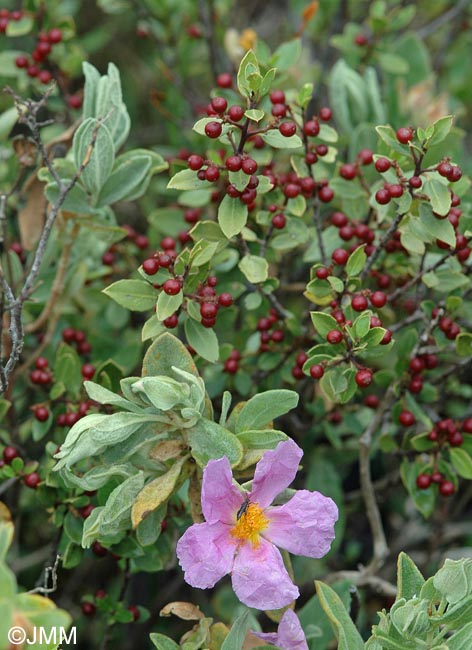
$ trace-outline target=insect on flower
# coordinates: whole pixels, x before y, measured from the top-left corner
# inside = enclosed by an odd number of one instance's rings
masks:
[[[245,501],[243,503],[239,509],[237,513],[237,515],[236,519],[239,521],[242,516],[247,512],[248,507],[250,503],[249,497],[246,497]]]

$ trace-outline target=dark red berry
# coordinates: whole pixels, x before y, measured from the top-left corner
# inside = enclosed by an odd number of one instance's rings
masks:
[[[16,67],[21,68],[27,68],[29,64],[29,61],[27,57],[23,55],[20,55],[16,57],[15,62]]]
[[[62,39],[62,33],[60,29],[56,28],[52,28],[48,33],[47,36],[48,40],[51,44],[55,44],[59,43]]]
[[[320,379],[324,374],[324,367],[319,364],[313,364],[315,365],[311,366],[309,372],[310,372],[310,376],[315,379]]]
[[[295,198],[300,194],[301,190],[300,186],[294,183],[288,183],[285,187],[284,189],[284,193],[287,198]]]
[[[387,158],[381,157],[376,160],[374,164],[375,168],[379,173],[383,173],[389,170],[391,166],[391,162]]]
[[[206,169],[205,174],[205,179],[209,182],[213,182],[217,181],[220,175],[219,168],[215,165],[211,165]]]
[[[433,471],[431,475],[431,481],[438,484],[442,482],[444,478],[443,474],[440,472],[436,470],[437,471]]]
[[[402,410],[399,416],[399,421],[402,426],[407,427],[412,426],[416,421],[415,417],[412,412],[407,410]]]
[[[284,214],[282,213],[278,213],[272,217],[272,221],[271,221],[274,228],[278,229],[282,229],[285,227],[286,223],[286,219]]]
[[[366,297],[362,295],[358,294],[352,297],[351,301],[351,305],[354,310],[360,312],[365,310],[368,306],[368,302]]]
[[[343,340],[343,336],[341,332],[338,330],[331,330],[326,334],[326,339],[329,343],[334,344],[338,344]]]
[[[332,261],[339,265],[345,265],[349,257],[349,253],[344,249],[340,248],[338,248],[333,251],[332,256]]]
[[[200,307],[200,313],[203,319],[215,319],[218,311],[218,307],[216,304],[210,303],[202,303]]]
[[[24,484],[31,489],[36,489],[37,486],[41,483],[41,479],[40,475],[36,472],[32,472],[32,473],[25,475],[23,479]]]
[[[396,132],[397,141],[403,144],[408,144],[408,142],[412,140],[414,133],[413,135],[413,130],[409,127],[400,127]]]
[[[432,480],[431,475],[424,473],[417,475],[416,484],[419,490],[420,489],[425,489],[429,488],[432,482]]]
[[[38,421],[43,422],[47,421],[49,417],[49,412],[47,408],[43,406],[40,406],[35,408],[33,412],[35,417]]]
[[[381,188],[375,193],[375,197],[376,201],[381,205],[384,205],[389,203],[391,199],[391,195],[389,190],[386,188]]]
[[[87,519],[95,508],[96,507],[92,504],[88,504],[79,510],[80,514],[83,519]]]
[[[173,279],[169,279],[164,282],[163,288],[164,292],[168,295],[177,295],[181,290],[181,283],[177,280]]]
[[[273,90],[270,94],[269,98],[272,104],[285,103],[285,95],[283,91],[279,90]]]
[[[377,308],[381,308],[386,304],[387,300],[387,296],[384,292],[380,291],[374,291],[370,296],[370,301],[373,306]]]
[[[247,158],[243,160],[242,165],[242,169],[245,174],[250,175],[255,174],[258,168],[258,166],[256,162],[251,158]]]
[[[19,455],[18,450],[13,447],[9,445],[3,450],[3,460],[9,465],[14,458],[18,458]]]
[[[283,122],[279,127],[279,132],[285,137],[289,137],[293,136],[296,132],[296,125],[293,121],[289,121],[287,122]]]
[[[331,120],[332,116],[332,110],[328,107],[322,107],[319,112],[319,116],[321,120],[326,121],[327,121]]]
[[[286,116],[287,111],[287,107],[285,104],[279,103],[281,104],[274,104],[272,107],[271,112],[274,117],[277,117],[282,118]]]
[[[283,341],[284,337],[284,332],[281,330],[274,330],[272,333],[271,337],[272,341],[276,342],[280,342]]]
[[[349,163],[345,163],[347,164],[342,165],[340,169],[340,174],[344,179],[348,180],[352,180],[356,177],[357,173],[357,168],[355,164]]]
[[[367,45],[368,41],[367,37],[364,34],[360,33],[355,36],[354,43],[359,46],[361,47],[365,47],[363,46]]]
[[[154,275],[158,272],[160,265],[159,261],[155,258],[149,258],[144,261],[142,265],[144,272],[148,275]]]
[[[95,368],[92,364],[88,363],[87,363],[83,365],[81,369],[81,373],[85,380],[86,379],[91,380],[95,374]]]
[[[464,439],[461,433],[457,431],[454,431],[449,437],[449,444],[454,447],[458,447],[462,445],[464,440]]]
[[[228,115],[231,120],[235,122],[238,122],[243,118],[245,110],[240,106],[236,105],[232,106],[228,109]]]
[[[372,395],[367,395],[364,399],[364,404],[368,407],[374,409],[378,407],[380,401],[377,395],[371,394]]]
[[[43,370],[47,368],[48,366],[48,361],[45,357],[39,356],[35,361],[35,367],[38,369]]]
[[[171,329],[175,328],[178,324],[178,317],[175,313],[170,316],[165,319],[164,319],[163,323],[165,327]]]
[[[446,480],[444,480],[440,483],[439,487],[439,491],[442,496],[447,497],[451,496],[454,494],[455,490],[454,484],[450,481]]]
[[[323,280],[329,277],[329,272],[327,268],[325,267],[321,267],[316,270],[315,274],[318,279],[322,279]]]
[[[95,555],[99,557],[103,557],[107,555],[108,550],[97,541],[94,541],[91,547],[92,551]]]
[[[412,176],[409,180],[409,184],[411,188],[416,189],[420,188],[422,185],[422,179],[418,176]]]
[[[219,137],[221,135],[222,131],[222,124],[219,122],[213,121],[208,123],[207,123],[204,128],[205,134],[210,138],[215,139]]]
[[[308,358],[308,355],[304,352],[303,351],[299,353],[298,354],[295,361],[296,363],[296,365],[300,366],[300,367],[304,365]]]
[[[239,360],[230,358],[225,361],[224,366],[224,371],[230,374],[235,374],[238,370],[238,361]]]
[[[468,418],[464,420],[462,424],[462,431],[465,433],[472,433],[472,418]]]
[[[231,88],[233,84],[232,75],[229,73],[225,72],[219,74],[216,81],[217,85],[222,88]]]
[[[372,382],[373,375],[371,370],[367,369],[358,370],[355,376],[355,381],[358,386],[362,388],[369,386]]]
[[[362,149],[358,154],[358,158],[361,162],[364,165],[368,165],[372,163],[373,161],[373,154],[372,150],[368,149]]]
[[[232,305],[233,303],[233,299],[232,295],[228,292],[227,292],[220,294],[218,298],[218,303],[223,307],[228,307]]]
[[[237,172],[241,169],[242,165],[242,161],[240,156],[236,155],[232,155],[226,160],[225,165],[228,170],[232,172]]]
[[[454,183],[460,180],[462,176],[462,170],[457,166],[453,166],[452,170],[451,171],[448,175],[447,177],[450,182]]]
[[[128,608],[128,612],[129,611],[132,613],[133,617],[133,621],[137,622],[140,618],[140,612],[138,608],[134,605],[130,605]]]
[[[320,188],[318,192],[318,196],[319,200],[325,203],[327,203],[331,201],[334,197],[334,191],[329,186],[325,186]]]
[[[220,114],[225,112],[227,107],[227,101],[224,97],[218,96],[211,100],[211,105],[213,109],[216,113]]]
[[[149,242],[148,238],[144,235],[137,235],[134,240],[134,242],[137,248],[141,250],[145,250],[149,246]]]
[[[195,154],[191,154],[193,155],[190,155],[187,161],[188,168],[194,171],[198,171],[202,167],[204,162],[203,158],[199,155]]]
[[[317,120],[309,120],[304,124],[303,128],[305,135],[312,137],[314,137],[318,135],[320,130],[320,128],[319,124]]]
[[[88,601],[84,601],[81,605],[81,609],[84,616],[86,616],[90,617],[96,614],[96,606],[92,603]]]

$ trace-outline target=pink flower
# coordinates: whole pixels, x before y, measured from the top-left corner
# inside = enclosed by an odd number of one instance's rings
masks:
[[[287,609],[281,619],[276,633],[262,633],[251,631],[252,634],[263,640],[267,643],[275,645],[284,650],[308,650],[308,645],[297,615],[291,609]]]
[[[240,601],[250,607],[261,609],[280,609],[299,596],[298,588],[291,581],[277,546],[297,555],[319,558],[327,553],[334,538],[334,524],[338,516],[337,505],[330,499],[317,492],[300,490],[283,506],[271,506],[272,501],[294,480],[303,452],[292,439],[278,444],[275,450],[266,452],[256,466],[251,493],[245,493],[234,484],[229,461],[226,457],[209,461],[204,471],[201,500],[205,523],[193,524],[177,543],[177,556],[185,574],[185,580],[195,588],[211,588],[225,575],[231,574],[233,588]]]

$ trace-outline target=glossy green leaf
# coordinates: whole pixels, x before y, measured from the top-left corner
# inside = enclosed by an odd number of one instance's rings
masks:
[[[204,327],[203,325],[192,318],[187,318],[184,325],[185,332],[188,343],[199,355],[208,361],[215,362],[219,359],[219,348],[217,335],[213,329]]]
[[[227,195],[226,195],[221,202],[218,209],[218,222],[224,235],[229,239],[234,236],[240,233],[246,224],[248,215],[248,207],[240,201],[239,198],[233,198]]]
[[[255,255],[245,255],[240,261],[238,265],[241,271],[251,283],[255,284],[263,282],[267,279],[269,267],[266,259]]]
[[[243,406],[236,421],[235,429],[236,433],[263,428],[276,418],[286,413],[296,407],[300,398],[297,393],[293,391],[284,389],[277,389],[262,392],[254,396],[248,401]]]
[[[156,291],[151,284],[142,280],[122,279],[115,282],[110,285],[103,290],[104,293],[122,306],[132,311],[147,311],[154,308],[156,304]]]

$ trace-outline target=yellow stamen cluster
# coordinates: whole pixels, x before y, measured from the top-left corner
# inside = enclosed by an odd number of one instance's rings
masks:
[[[255,548],[259,545],[259,534],[269,526],[269,520],[265,515],[263,509],[256,503],[250,502],[245,511],[236,522],[235,526],[231,530],[231,535],[238,540],[242,542],[246,541],[250,541]]]

